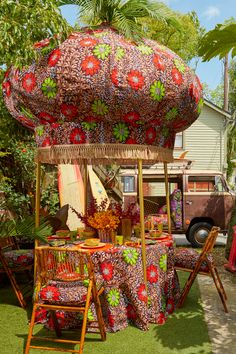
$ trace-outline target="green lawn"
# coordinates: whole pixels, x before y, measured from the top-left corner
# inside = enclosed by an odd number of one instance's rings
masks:
[[[107,342],[100,342],[95,335],[87,335],[84,350],[84,354],[167,354],[192,354],[196,353],[211,354],[211,347],[206,324],[204,320],[203,312],[199,298],[199,290],[196,283],[191,290],[183,308],[176,311],[168,319],[164,325],[159,325],[151,324],[149,331],[145,332],[131,326],[124,330],[116,333],[107,333]],[[27,336],[28,330],[28,319],[30,316],[30,310],[27,312],[19,307],[10,287],[6,285],[0,289],[0,354],[22,354]],[[60,353],[56,352],[37,350],[31,350],[30,353],[40,354],[41,353]],[[38,332],[45,331],[41,325],[37,325]],[[183,281],[183,277],[181,273],[181,283]]]

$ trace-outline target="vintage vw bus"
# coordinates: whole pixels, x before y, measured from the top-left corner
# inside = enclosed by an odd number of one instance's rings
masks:
[[[207,171],[193,170],[186,168],[178,168],[168,169],[168,184],[170,196],[171,220],[173,233],[184,234],[193,247],[201,247],[213,225],[221,227],[221,233],[226,233],[228,226],[232,210],[235,203],[235,194],[229,190],[223,173],[215,171]],[[145,215],[164,215],[166,212],[166,197],[164,179],[164,173],[158,165],[148,168],[143,168],[144,209]],[[131,202],[136,201],[138,197],[137,182],[138,173],[136,168],[126,168],[121,171],[121,180],[123,184],[123,191],[124,205],[126,206]]]

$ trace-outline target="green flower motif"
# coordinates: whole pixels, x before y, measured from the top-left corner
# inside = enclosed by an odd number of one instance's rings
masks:
[[[35,132],[36,130],[36,135],[41,136],[43,136],[45,129],[45,127],[41,125],[41,126],[36,127]]]
[[[109,32],[108,32],[102,31],[104,32],[93,33],[94,36],[98,38],[101,38],[109,34]]]
[[[199,100],[199,101],[197,109],[197,111],[200,115],[201,111],[201,110],[203,106],[204,102],[202,98]]]
[[[173,120],[178,114],[178,109],[175,107],[172,108],[172,109],[167,112],[165,118],[168,120]]]
[[[125,262],[131,265],[135,265],[137,262],[137,260],[139,256],[138,252],[134,249],[126,249],[123,253],[123,255]]]
[[[186,72],[185,71],[185,67],[184,63],[183,63],[179,60],[178,59],[174,59],[174,63],[177,69],[182,73]]]
[[[126,124],[122,122],[116,123],[113,129],[113,133],[117,140],[121,141],[119,142],[124,142],[126,140],[130,133],[128,128]]]
[[[159,263],[160,267],[163,271],[167,271],[167,256],[168,255],[164,254],[160,257]]]
[[[169,135],[169,129],[167,127],[163,127],[162,132],[161,133],[164,138],[168,137]]]
[[[117,47],[115,54],[115,58],[118,60],[122,59],[125,55],[125,50],[121,47]]]
[[[93,51],[94,55],[95,55],[100,59],[104,60],[109,54],[111,52],[111,48],[110,45],[106,44],[100,44],[96,45]]]
[[[83,285],[86,287],[90,286],[89,285],[89,280],[88,279],[84,279],[83,281]]]
[[[94,317],[91,309],[89,309],[88,312],[88,316],[87,317],[89,321],[93,321],[95,318]]]
[[[57,92],[57,87],[56,82],[49,77],[45,79],[41,87],[43,93],[46,97],[51,98],[55,97]]]
[[[93,130],[97,127],[97,123],[93,122],[85,122],[85,121],[81,123],[82,127],[86,130]]]
[[[29,118],[34,121],[36,120],[36,117],[31,113],[29,109],[28,109],[23,106],[21,106],[20,109],[22,114],[26,116],[28,118]]]
[[[142,45],[137,46],[138,50],[143,54],[148,55],[153,53],[153,49],[150,47],[146,45],[142,44]]]
[[[111,289],[107,296],[107,300],[110,305],[114,307],[119,305],[120,295],[118,290],[116,289]]]
[[[150,93],[152,98],[157,101],[160,102],[163,98],[165,94],[165,88],[161,81],[156,81],[151,85],[150,89]]]
[[[151,299],[148,295],[148,302],[147,303],[150,308],[152,305]]]
[[[143,122],[145,121],[139,120],[135,122],[137,123],[136,124],[142,125],[146,124]]]
[[[92,111],[98,115],[102,115],[102,116],[106,114],[108,111],[108,107],[103,101],[99,100],[95,100],[92,105]]]

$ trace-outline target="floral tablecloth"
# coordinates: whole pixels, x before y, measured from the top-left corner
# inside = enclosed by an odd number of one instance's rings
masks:
[[[147,330],[149,322],[162,324],[173,311],[179,296],[180,291],[177,274],[174,270],[173,247],[167,247],[164,243],[146,246],[147,260],[148,295],[146,292],[143,276],[142,259],[141,248],[133,248],[125,246],[113,247],[104,251],[97,251],[92,253],[92,258],[95,268],[95,272],[99,274],[99,278],[103,277],[105,291],[101,297],[102,308],[107,331],[110,332],[115,332],[124,328],[131,322],[140,329]],[[59,323],[62,328],[76,327],[77,323],[79,319],[77,314],[66,313],[58,310],[57,315]],[[45,310],[40,310],[37,315],[38,322],[44,323],[49,328],[53,328],[53,323]],[[92,306],[89,312],[89,319],[94,319],[95,313]]]

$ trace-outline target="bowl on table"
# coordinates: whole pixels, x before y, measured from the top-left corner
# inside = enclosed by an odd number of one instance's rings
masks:
[[[100,239],[98,238],[89,238],[85,240],[84,244],[87,246],[92,246],[90,247],[98,246],[100,242]]]
[[[155,237],[156,238],[161,236],[162,234],[162,230],[154,229],[155,230],[150,230],[149,233],[150,237]]]
[[[59,230],[55,232],[57,233],[56,234],[57,238],[62,239],[64,239],[70,236],[70,231],[68,230]]]
[[[86,229],[82,231],[81,234],[82,238],[89,239],[93,238],[96,234],[96,231],[94,230],[86,230]]]

